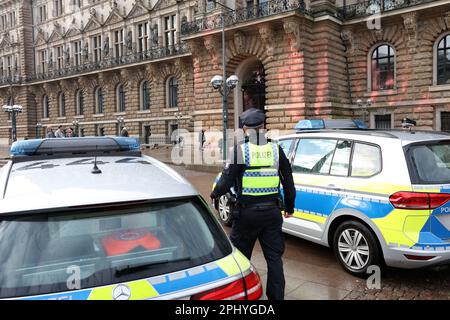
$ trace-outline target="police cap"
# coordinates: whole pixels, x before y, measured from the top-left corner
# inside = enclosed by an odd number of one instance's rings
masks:
[[[250,108],[241,114],[240,118],[242,125],[248,128],[255,128],[259,127],[264,124],[265,119],[265,115],[263,111],[259,109],[254,108]]]

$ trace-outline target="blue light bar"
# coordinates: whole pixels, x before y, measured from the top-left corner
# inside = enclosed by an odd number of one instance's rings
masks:
[[[351,130],[360,129],[368,129],[367,125],[363,121],[359,120],[349,119],[332,119],[328,120],[314,119],[312,120],[300,120],[294,128],[298,131],[310,130],[333,129]]]
[[[301,120],[296,124],[295,129],[298,130],[314,130],[323,129],[325,128],[325,124],[323,120],[318,119],[316,120]]]
[[[136,138],[124,137],[78,137],[74,138],[58,138],[40,139],[26,140],[14,142],[10,149],[10,153],[12,157],[29,156],[49,155],[60,154],[77,154],[93,152],[99,153],[118,152],[127,152],[140,151],[140,144]]]
[[[11,156],[29,156],[33,155],[40,145],[42,143],[43,139],[33,139],[31,140],[17,141],[13,143],[10,149],[10,152]]]

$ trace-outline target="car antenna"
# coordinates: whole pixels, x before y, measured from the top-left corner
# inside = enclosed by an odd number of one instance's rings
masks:
[[[99,174],[103,172],[98,168],[97,163],[97,154],[98,146],[96,146],[96,153],[94,162],[94,166],[91,172],[93,174]]]

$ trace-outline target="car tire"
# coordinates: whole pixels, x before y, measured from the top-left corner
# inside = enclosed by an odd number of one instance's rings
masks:
[[[216,201],[215,205],[217,212],[218,217],[221,222],[226,226],[230,227],[232,224],[232,218],[231,203],[230,198],[228,194],[222,196],[217,200]]]
[[[351,274],[360,277],[368,277],[367,270],[372,264],[381,267],[380,250],[373,232],[365,225],[357,221],[346,221],[339,225],[336,230],[333,237],[333,249],[336,257],[344,269]]]

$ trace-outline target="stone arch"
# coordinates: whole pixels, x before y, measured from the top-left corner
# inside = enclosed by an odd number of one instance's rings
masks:
[[[227,65],[227,75],[234,74],[238,76],[239,82],[229,102],[234,105],[234,127],[239,128],[239,115],[245,110],[245,101],[244,97],[249,97],[245,93],[249,86],[248,80],[251,72],[253,72],[256,66],[261,66],[264,73],[267,71],[267,63],[265,63],[257,55],[241,55],[233,57]],[[267,83],[265,81],[266,74],[264,74],[264,80],[260,87],[259,85],[256,91],[252,87],[253,97],[254,106],[264,111],[265,111],[265,100]]]

